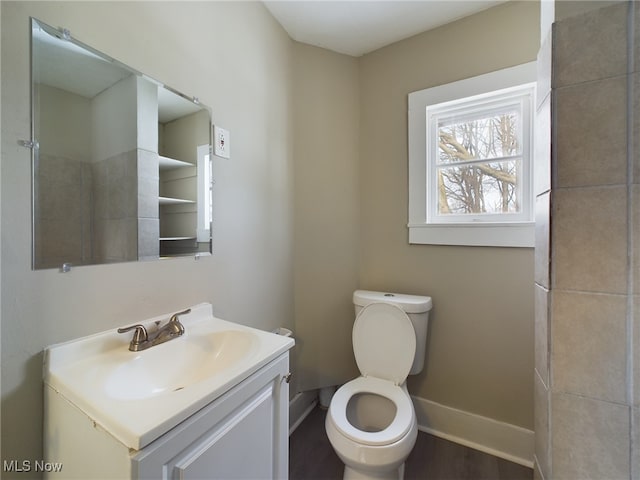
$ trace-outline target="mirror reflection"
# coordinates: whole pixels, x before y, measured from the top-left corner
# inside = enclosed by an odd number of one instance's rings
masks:
[[[190,99],[73,39],[69,34],[32,19],[33,175],[33,268],[59,268],[64,264],[81,265],[143,260],[211,252],[211,170],[210,165],[211,123],[209,110],[194,99]]]

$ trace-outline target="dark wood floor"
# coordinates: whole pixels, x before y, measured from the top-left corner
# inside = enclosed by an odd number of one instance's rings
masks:
[[[407,460],[405,468],[405,479],[436,480],[533,480],[533,470],[461,445],[438,438],[423,432],[419,432],[415,447]],[[326,411],[316,407],[290,437],[290,461],[289,476],[290,480],[325,480],[342,479],[343,465],[333,450],[326,435],[324,424]]]

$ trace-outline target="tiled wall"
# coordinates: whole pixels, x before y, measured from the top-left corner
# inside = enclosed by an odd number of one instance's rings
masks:
[[[35,178],[35,232],[35,268],[49,268],[60,267],[63,263],[82,264],[90,260],[92,255],[91,240],[91,191],[92,177],[90,164],[84,161],[71,159],[60,155],[41,154],[38,160]]]
[[[640,306],[640,251],[640,174],[638,149],[640,145],[640,61],[640,14],[634,2],[622,2],[559,21],[543,42],[538,58],[540,91],[537,116],[536,172],[536,328],[535,391],[536,477],[548,479],[640,479],[639,429],[640,419],[640,321],[634,313]]]
[[[97,162],[88,162],[70,159],[62,156],[45,154],[40,155],[36,176],[35,241],[35,268],[54,268],[66,263],[77,265],[159,258],[158,157],[156,153],[137,149]]]
[[[159,242],[160,228],[158,199],[159,193],[159,180],[158,153],[138,148],[137,153],[137,254],[139,260],[157,259],[159,255]]]
[[[92,163],[94,183],[94,204],[93,209],[94,217],[94,261],[100,263],[107,262],[130,261],[137,260],[137,150],[133,150]]]
[[[158,173],[158,155],[138,148],[130,151],[93,163],[94,195],[93,222],[94,263],[129,261],[157,258],[159,254]]]

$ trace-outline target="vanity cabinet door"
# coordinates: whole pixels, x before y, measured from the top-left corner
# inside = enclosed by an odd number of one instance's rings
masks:
[[[227,479],[257,479],[268,478],[272,475],[274,463],[273,424],[273,398],[270,389],[258,393],[248,404],[244,405],[235,412],[224,422],[213,429],[200,441],[193,445],[185,455],[178,458],[173,467],[175,477],[186,480],[199,480],[212,478]]]
[[[206,479],[288,479],[288,384],[284,379],[288,372],[288,352],[267,365],[222,396],[133,456],[132,461],[133,477],[143,479],[201,480]]]

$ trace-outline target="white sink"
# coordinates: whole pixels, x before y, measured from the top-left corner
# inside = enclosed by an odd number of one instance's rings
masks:
[[[258,350],[259,339],[252,331],[226,330],[202,335],[190,335],[172,340],[170,345],[166,343],[132,355],[131,352],[119,352],[99,357],[91,362],[93,368],[83,372],[86,377],[97,375],[104,380],[103,389],[109,398],[134,400],[172,393],[217,375],[251,357]]]
[[[179,317],[185,328],[185,335],[140,352],[130,352],[128,346],[132,334],[119,334],[114,330],[49,347],[45,351],[45,383],[64,396],[98,424],[127,446],[137,451],[246,378],[261,367],[293,346],[293,339],[233,323],[213,317],[210,303],[191,307],[191,313]],[[170,314],[140,322],[146,326],[152,326],[157,320],[166,321]]]

